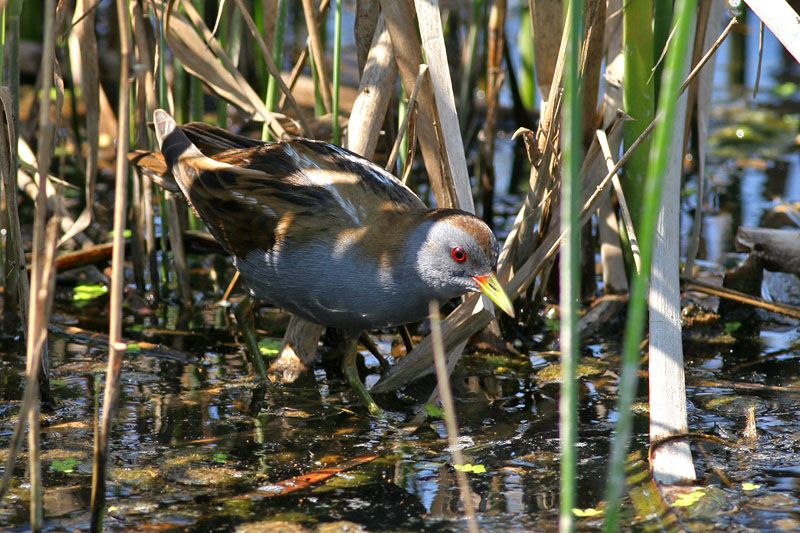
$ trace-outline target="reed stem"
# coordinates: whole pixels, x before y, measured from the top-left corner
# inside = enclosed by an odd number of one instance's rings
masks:
[[[583,106],[579,71],[580,55],[583,33],[583,0],[571,0],[565,7],[567,20],[565,27],[572,28],[569,37],[564,74],[563,124],[562,129],[563,141],[561,203],[562,240],[559,266],[560,274],[560,345],[562,378],[559,405],[560,459],[560,501],[559,528],[561,532],[574,531],[574,519],[572,510],[575,506],[577,489],[577,455],[576,451],[578,395],[576,375],[579,352],[578,314],[581,274],[581,227],[579,219],[581,210],[580,170],[583,159],[582,138],[582,122]]]
[[[618,418],[612,444],[606,493],[607,509],[603,530],[610,533],[618,530],[620,502],[625,486],[625,461],[630,443],[632,430],[632,413],[631,408],[637,388],[640,348],[646,317],[652,255],[664,176],[666,172],[677,103],[681,90],[681,75],[685,59],[688,55],[689,34],[696,16],[697,0],[680,0],[676,3],[674,23],[675,30],[666,59],[659,98],[659,118],[656,124],[644,187],[638,234],[640,250],[641,272],[633,277],[624,337],[617,407]]]
[[[112,266],[109,309],[109,350],[103,404],[103,411],[94,451],[91,499],[91,521],[90,526],[92,531],[101,531],[105,504],[105,486],[108,457],[108,445],[112,423],[121,387],[119,380],[126,345],[122,340],[122,317],[123,279],[125,264],[125,239],[128,172],[127,154],[129,150],[129,139],[128,134],[130,77],[132,37],[126,0],[116,0],[120,45],[120,63],[117,146],[114,204],[114,212]]]

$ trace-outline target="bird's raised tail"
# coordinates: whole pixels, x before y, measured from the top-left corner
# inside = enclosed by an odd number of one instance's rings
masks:
[[[167,112],[158,108],[154,113],[153,118],[154,126],[161,153],[168,169],[174,177],[183,193],[189,201],[193,204],[193,196],[191,192],[196,178],[205,172],[211,172],[232,169],[231,165],[217,161],[206,156],[200,150],[181,129]]]
[[[178,127],[174,119],[167,112],[162,109],[158,109],[154,111],[153,119],[155,131],[161,152],[163,155],[168,168],[174,168],[181,160],[196,159],[205,157],[202,153]]]

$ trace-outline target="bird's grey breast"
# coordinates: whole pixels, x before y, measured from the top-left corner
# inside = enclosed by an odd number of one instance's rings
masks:
[[[236,257],[236,265],[254,295],[303,318],[328,326],[354,331],[402,324],[422,319],[426,315],[429,296],[411,263],[404,260],[396,264],[360,253],[355,243],[344,242],[332,247],[327,243],[310,241],[302,244],[296,243],[268,251],[253,250],[244,257]]]

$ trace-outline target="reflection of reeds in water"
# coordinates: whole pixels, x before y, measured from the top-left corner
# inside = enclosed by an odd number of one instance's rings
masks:
[[[108,440],[125,346],[121,328],[127,184],[131,180],[132,263],[136,292],[159,297],[176,290],[186,305],[192,304],[189,270],[182,237],[186,227],[185,204],[153,188],[150,175],[128,174],[128,143],[138,150],[153,149],[147,123],[156,107],[166,107],[185,120],[208,120],[239,129],[249,119],[260,123],[261,137],[276,140],[295,135],[335,141],[371,159],[401,161],[388,167],[407,177],[415,167],[424,168],[436,204],[474,210],[471,176],[477,176],[483,217],[497,223],[495,181],[495,145],[500,134],[532,122],[536,91],[542,98],[537,130],[521,134],[516,157],[531,169],[521,180],[526,196],[505,243],[498,269],[501,281],[530,319],[539,311],[562,235],[566,235],[560,267],[563,365],[562,442],[565,453],[562,474],[562,519],[570,515],[576,492],[575,482],[576,384],[578,273],[580,266],[580,231],[603,202],[614,219],[617,211],[607,195],[595,191],[609,184],[614,173],[607,170],[594,130],[606,129],[612,150],[625,143],[628,181],[645,184],[638,199],[628,197],[629,206],[647,205],[637,229],[644,275],[635,277],[620,391],[620,419],[609,493],[608,524],[614,524],[630,427],[629,406],[638,360],[660,176],[664,173],[669,122],[658,123],[651,153],[646,150],[649,124],[657,109],[670,120],[686,120],[673,115],[681,66],[676,51],[688,48],[690,35],[679,25],[663,63],[658,107],[649,95],[660,81],[650,70],[665,41],[671,15],[663,10],[664,2],[631,2],[605,11],[606,2],[591,0],[562,26],[562,2],[531,0],[525,16],[502,0],[439,4],[421,0],[360,2],[355,23],[357,62],[343,38],[348,17],[341,1],[258,1],[255,12],[251,2],[178,1],[146,3],[118,0],[114,7],[78,0],[74,13],[57,13],[64,24],[54,24],[55,4],[9,0],[3,11],[2,54],[0,58],[2,115],[0,137],[0,163],[6,199],[2,219],[6,231],[4,303],[27,323],[29,385],[36,383],[49,314],[49,308],[55,274],[52,266],[57,227],[62,227],[61,245],[73,247],[107,235],[95,215],[95,176],[115,157],[115,186],[108,373],[96,448],[92,503],[93,526],[101,525]],[[20,223],[33,229],[31,292],[26,291],[20,227],[16,205],[17,141],[19,101],[20,35],[34,32],[20,26],[22,8],[44,20],[36,160],[40,176],[50,173],[57,120],[68,131],[58,144],[83,177],[80,215],[74,218],[52,185],[36,187],[36,214]],[[612,111],[600,116],[595,108],[603,63],[611,68],[623,45],[609,29],[625,17],[627,49],[640,52],[626,58],[624,107],[637,121],[623,125]],[[442,323],[442,344],[454,365],[470,336],[494,322],[494,314],[470,295]],[[374,389],[389,392],[430,371],[434,345],[428,336],[386,374]],[[30,424],[32,528],[41,526],[41,486],[36,458],[38,412],[37,387],[27,387],[19,424]],[[71,115],[63,119],[53,56],[57,33],[69,31],[69,65],[65,83],[71,99]],[[286,336],[301,361],[314,361],[321,328],[293,319]],[[118,15],[118,27],[99,37],[116,49],[92,44],[98,20]],[[253,64],[264,60],[264,83],[253,83]],[[120,73],[101,70],[108,56],[119,60]],[[513,110],[502,101],[505,82],[512,83]],[[513,77],[506,63],[515,52],[523,61]],[[678,1],[675,12],[695,12],[694,2]],[[357,63],[358,87],[353,88],[347,67]],[[593,255],[596,241],[584,239],[583,255]],[[105,90],[120,96],[116,109],[109,105]],[[396,112],[413,95],[407,119]],[[101,137],[116,131],[114,150]],[[505,35],[511,23],[523,26],[517,35]],[[602,96],[613,110],[611,83]],[[602,264],[605,271],[624,269],[619,262]],[[638,24],[652,26],[653,32],[631,32]],[[613,231],[608,241],[620,249],[620,236]],[[11,475],[15,455],[11,452],[5,476]],[[170,230],[161,232],[161,252],[157,244],[159,223]],[[41,391],[47,393],[45,373],[40,374]],[[625,190],[624,195],[639,194],[639,185]],[[99,79],[118,81],[101,87]]]

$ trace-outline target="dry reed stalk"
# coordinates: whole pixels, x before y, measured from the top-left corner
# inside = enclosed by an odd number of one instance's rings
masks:
[[[550,196],[545,193],[552,189],[553,179],[552,173],[557,156],[554,151],[554,141],[560,128],[559,116],[564,64],[569,33],[569,27],[563,27],[556,61],[550,56],[539,56],[539,45],[535,44],[536,64],[541,66],[542,74],[537,76],[542,94],[546,94],[544,88],[550,89],[547,99],[543,101],[543,110],[536,136],[536,160],[531,162],[530,187],[523,208],[517,216],[513,227],[501,250],[498,271],[498,279],[502,282],[508,281],[516,268],[529,257],[541,238],[542,231],[547,228],[550,208]],[[553,31],[547,27],[553,25],[556,21],[547,19],[547,15],[552,7],[552,3],[531,1],[531,13],[534,35]],[[552,52],[552,44],[542,45],[542,55],[546,49]],[[539,223],[539,233],[534,232],[534,226]],[[550,73],[548,65],[553,65]],[[561,20],[560,14],[557,20]]]
[[[47,225],[47,200],[46,187],[40,186],[37,194],[34,218],[32,246],[33,253],[28,310],[26,372],[29,403],[19,415],[27,417],[28,433],[28,465],[30,480],[30,518],[32,531],[40,531],[43,524],[43,490],[41,476],[40,449],[40,427],[39,423],[40,401],[39,389],[47,384],[48,363],[46,356],[47,325],[49,321],[49,308],[48,301],[52,301],[54,281],[53,262],[55,251],[56,231],[52,224]],[[42,89],[39,106],[39,117],[38,146],[40,153],[38,170],[42,180],[46,180],[54,149],[56,126],[51,116],[50,91],[57,81],[57,74],[55,70],[55,0],[47,0],[44,9],[44,39],[42,61],[40,69]],[[61,109],[57,98],[54,116],[60,116]]]
[[[564,30],[563,9],[563,0],[528,0],[531,16],[531,21],[534,46],[537,84],[542,98],[542,109],[547,108],[552,94],[551,87],[555,80],[557,67],[560,61]]]
[[[638,242],[636,238],[632,217],[625,198],[623,189],[617,173],[613,172],[612,182],[627,233],[632,255],[634,260],[635,268],[638,273],[641,269]],[[612,153],[607,136],[603,130],[597,130],[596,135],[603,153],[608,171],[611,172],[615,167]]]
[[[346,143],[349,149],[368,158],[373,156],[380,134],[380,127],[368,127],[371,121],[382,121],[389,107],[397,74],[397,66],[394,60],[394,52],[390,36],[383,19],[379,18],[374,30],[374,34],[362,73],[359,90],[349,118]]]
[[[438,0],[414,0],[422,46],[429,69],[433,92],[436,115],[439,119],[434,122],[434,128],[440,128],[441,132],[439,141],[441,156],[446,168],[445,176],[450,176],[448,186],[454,190],[456,202],[453,206],[474,214],[474,205],[463,143],[460,131],[444,37]],[[410,93],[412,89],[410,85],[405,88]],[[415,126],[419,128],[419,120]]]
[[[700,71],[695,97],[689,101],[694,101],[697,127],[696,150],[698,157],[697,190],[696,196],[697,200],[683,271],[683,276],[691,277],[699,248],[705,192],[706,145],[707,141],[710,117],[710,109],[713,86],[715,56],[710,60],[708,65]],[[704,31],[703,42],[695,47],[696,54],[698,55],[713,45],[715,34],[714,30],[721,24],[725,11],[718,4],[717,0],[711,9],[706,24],[702,27]],[[695,63],[699,61],[697,57]]]
[[[100,106],[99,56],[95,28],[95,10],[88,0],[77,0],[73,18],[73,30],[69,38],[70,61],[74,86],[80,87],[83,100],[86,107],[85,122],[88,151],[85,161],[85,204],[84,209],[72,225],[59,240],[59,246],[87,228],[92,221],[95,196],[95,187],[99,154],[99,128]]]
[[[191,306],[193,302],[188,263],[183,240],[183,229],[181,226],[181,222],[178,205],[178,199],[171,193],[165,191],[165,196],[167,208],[168,237],[173,258],[178,287],[182,300],[186,305]],[[186,207],[185,203],[181,201],[182,210],[185,211]]]
[[[426,169],[438,207],[457,207],[462,194],[457,196],[448,173],[453,172],[450,167],[452,163],[443,152],[434,125],[440,119],[433,87],[423,88],[419,93],[419,114],[415,126]],[[381,0],[382,13],[390,33],[403,86],[407,93],[411,93],[418,73],[419,65],[423,63],[421,46],[418,36],[418,28],[415,23],[415,14],[410,0]],[[469,202],[461,208],[471,208],[471,190],[468,189],[466,196]],[[435,20],[440,21],[440,16],[437,8]],[[434,59],[429,57],[429,68]],[[463,155],[463,146],[458,142]],[[437,62],[440,55],[436,55]],[[460,139],[460,132],[456,138]]]
[[[330,113],[332,109],[332,98],[330,81],[327,73],[326,62],[323,45],[316,19],[313,0],[302,0],[304,16],[309,37],[311,52],[314,61],[314,65],[319,81],[319,87],[326,112]]]
[[[293,89],[302,72],[309,57],[310,37],[309,37],[291,71],[287,84],[290,89]],[[330,4],[330,0],[321,0],[316,17],[316,24],[318,28],[324,22],[326,11]],[[285,105],[287,96],[283,93],[276,109],[282,109]]]
[[[465,513],[467,518],[468,528],[471,533],[479,532],[473,501],[472,493],[466,472],[461,468],[465,464],[459,441],[458,427],[454,403],[449,381],[450,370],[442,341],[441,320],[439,313],[439,303],[432,300],[429,305],[429,310],[433,348],[433,355],[435,364],[438,387],[440,392],[449,447],[451,453],[453,457],[453,464]]]
[[[134,42],[135,62],[140,67],[134,70],[135,77],[134,96],[135,105],[134,114],[134,145],[141,147],[148,146],[147,118],[157,104],[156,94],[155,65],[151,44],[154,37],[146,20],[142,0],[136,0],[130,4],[130,13]],[[147,242],[147,215],[145,195],[150,195],[149,180],[135,170],[132,179],[133,190],[131,196],[132,245],[133,251],[132,256],[135,283],[140,294],[144,294],[146,288],[145,271],[153,268],[153,262],[149,260]]]
[[[122,309],[124,265],[124,233],[126,222],[126,210],[128,171],[127,154],[129,150],[129,106],[130,76],[132,45],[131,27],[125,0],[116,0],[116,7],[120,40],[120,66],[119,89],[117,148],[115,185],[112,266],[109,309],[109,350],[101,421],[97,429],[93,458],[93,471],[91,501],[91,530],[97,531],[102,529],[102,519],[105,503],[105,485],[108,456],[108,446],[112,423],[121,387],[119,381],[124,353],[127,346],[122,339]]]
[[[680,235],[675,229],[680,226],[680,204],[686,130],[691,109],[688,102],[692,89],[679,96],[674,111],[676,119],[667,151],[667,159],[652,251],[651,277],[648,294],[649,323],[648,346],[650,434],[651,442],[670,435],[688,432],[688,420],[682,336],[680,270]],[[654,479],[660,483],[671,484],[696,480],[696,475],[689,443],[684,440],[675,440],[659,448],[652,463]],[[688,24],[689,45],[695,43],[698,57],[702,52],[703,39],[695,40],[698,19],[696,13],[692,22]],[[683,71],[676,73],[678,81],[688,73],[693,63],[691,57],[683,62]],[[651,159],[655,157],[656,144],[655,140]]]
[[[30,479],[30,518],[32,531],[40,531],[43,524],[43,487],[41,477],[40,444],[40,399],[37,380],[44,363],[42,357],[46,349],[47,336],[55,285],[55,261],[59,223],[56,214],[41,231],[43,235],[40,249],[34,249],[31,272],[30,317],[28,324],[27,342],[26,389],[20,415],[28,417],[28,467]]]
[[[16,287],[19,304],[20,317],[23,325],[28,324],[30,291],[29,280],[26,274],[26,260],[22,240],[18,208],[16,183],[13,175],[12,154],[13,141],[16,137],[12,112],[12,95],[7,87],[0,87],[0,178],[2,178],[7,208],[8,222],[7,253],[8,263],[17,275],[18,283]],[[9,445],[0,491],[0,501],[8,488],[13,473],[15,460],[20,446],[27,422],[26,412],[36,388],[35,383],[30,387],[26,387],[21,409]]]
[[[373,36],[380,17],[380,5],[378,0],[357,0],[355,8],[355,18],[354,33],[356,45],[356,53],[359,72],[364,73],[367,59],[369,53],[372,48]]]

